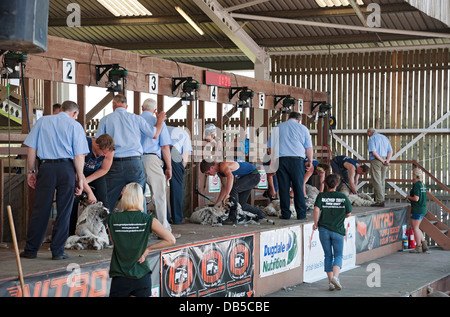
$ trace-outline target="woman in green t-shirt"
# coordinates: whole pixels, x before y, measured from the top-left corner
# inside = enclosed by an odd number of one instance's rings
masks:
[[[427,244],[422,232],[419,227],[422,220],[427,212],[427,208],[426,204],[427,200],[427,189],[423,181],[423,174],[422,170],[418,168],[414,168],[412,172],[413,186],[410,192],[410,194],[405,197],[411,202],[411,224],[413,231],[416,244],[416,248],[409,252],[414,253],[419,253],[426,252],[428,249]]]
[[[329,283],[329,290],[342,289],[339,279],[339,274],[342,267],[343,258],[344,238],[346,234],[344,224],[345,219],[351,215],[352,208],[351,203],[346,195],[335,191],[340,182],[340,178],[338,174],[330,174],[325,179],[328,190],[319,194],[316,199],[313,214],[314,221],[313,230],[319,229],[319,237],[324,253],[324,269],[328,277]]]
[[[108,215],[108,222],[110,237],[114,247],[111,260],[109,275],[112,277],[109,297],[147,297],[151,296],[151,271],[150,266],[146,258],[149,252],[173,245],[176,241],[172,233],[167,229],[153,216],[142,212],[143,200],[143,191],[141,185],[137,183],[130,183],[125,186],[121,200],[123,211],[112,213]],[[149,237],[151,232],[155,232],[162,240],[152,245],[148,246]]]

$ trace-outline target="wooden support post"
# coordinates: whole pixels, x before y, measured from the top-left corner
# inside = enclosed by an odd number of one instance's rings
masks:
[[[86,125],[86,86],[82,85],[78,84],[80,85],[77,85],[77,103],[79,107],[79,112],[77,120],[85,129]]]
[[[87,113],[85,117],[85,121],[87,122],[91,120],[102,110],[111,102],[114,97],[114,93],[112,92],[110,92],[100,101]]]
[[[23,116],[22,123],[22,134],[28,134],[33,126],[33,119],[34,97],[34,80],[31,78],[24,78],[24,84],[25,91],[22,91],[22,118]],[[28,114],[28,120],[27,117],[27,112]]]
[[[157,112],[163,112],[164,110],[164,95],[157,95]]]
[[[190,209],[192,212],[198,207],[199,203],[199,198],[196,192],[198,182],[197,178],[199,170],[198,171],[199,162],[196,162],[198,149],[197,150],[198,145],[196,141],[198,137],[194,132],[194,122],[195,116],[194,118],[195,113],[194,109],[195,105],[191,101],[191,103],[187,105],[187,119],[186,124],[189,131],[191,135],[192,144],[193,148],[193,155],[191,155],[191,166],[190,170],[191,178],[190,185],[191,191],[191,196]]]
[[[134,91],[134,105],[133,109],[135,114],[139,115],[141,112],[141,93],[137,91]]]
[[[48,80],[45,80],[44,83],[44,93],[43,91],[44,97],[44,115],[49,115],[53,114],[53,82]]]

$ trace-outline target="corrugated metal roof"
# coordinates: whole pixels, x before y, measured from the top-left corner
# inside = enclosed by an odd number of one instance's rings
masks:
[[[67,27],[66,20],[68,14],[67,7],[73,0],[50,0],[49,15],[49,34],[66,38],[138,52],[144,54],[166,57],[180,62],[197,63],[250,61],[207,15],[190,0],[139,0],[153,15],[149,17],[129,18],[117,18],[113,15],[97,1],[89,0],[77,0],[81,10],[81,27]],[[389,47],[424,38],[423,36],[414,36],[367,32],[359,30],[347,30],[335,28],[288,24],[275,22],[271,19],[263,21],[236,19],[244,31],[261,47],[270,53],[291,52],[309,50],[316,50],[321,47],[349,48],[354,47]],[[285,18],[344,25],[363,26],[361,21],[351,7],[320,8],[314,0],[270,0],[254,5],[240,8],[237,13],[280,18]],[[366,6],[371,3],[380,4],[382,28],[434,32],[444,32],[449,33],[450,29],[445,23],[426,14],[402,0],[364,0],[365,5],[361,7],[363,13],[367,15]],[[174,6],[180,6],[199,24],[206,35],[201,36],[176,12]],[[248,3],[244,0],[217,0],[222,7],[229,8]],[[448,45],[449,40],[427,39],[426,43]]]

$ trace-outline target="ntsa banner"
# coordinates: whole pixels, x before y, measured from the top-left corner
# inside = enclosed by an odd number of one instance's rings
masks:
[[[386,245],[397,242],[402,241],[403,233],[402,227],[408,223],[407,217],[408,207],[404,206],[399,208],[382,211],[361,216],[357,216],[356,221],[357,230],[356,239],[356,248],[358,253],[374,249]]]
[[[111,280],[109,274],[110,260],[101,262],[88,264],[68,263],[66,267],[55,271],[39,273],[24,277],[24,297],[108,297],[110,288]],[[158,297],[160,292],[160,287],[159,283],[160,279],[160,252],[150,253],[147,259],[152,270],[151,278],[152,282],[152,296]],[[19,280],[8,280],[6,281],[0,281],[0,297],[22,297],[22,290]],[[40,261],[40,259],[36,259],[35,261]]]
[[[301,235],[300,226],[293,226],[295,227],[284,228],[276,230],[261,232],[260,237],[260,277],[265,277],[292,269],[301,265]]]
[[[326,273],[324,271],[324,252],[319,237],[319,230],[313,230],[313,223],[303,225],[303,235],[304,261],[303,280],[307,283],[312,283],[327,277]],[[345,219],[344,225],[346,232],[344,239],[343,261],[343,265],[341,269],[341,272],[356,268],[356,255],[355,232],[356,232],[355,217],[352,216]]]

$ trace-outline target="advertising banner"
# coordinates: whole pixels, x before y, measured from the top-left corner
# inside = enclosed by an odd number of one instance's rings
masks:
[[[327,277],[326,273],[324,271],[324,252],[319,237],[319,230],[313,230],[313,223],[303,225],[303,233],[304,263],[303,280],[307,283],[312,283]],[[344,239],[343,261],[343,265],[341,269],[341,272],[356,268],[356,257],[355,234],[356,231],[355,218],[356,217],[352,216],[345,219],[344,225],[346,232]]]
[[[55,271],[43,274],[39,274],[25,277],[24,280],[25,297],[108,297],[110,288],[111,281],[109,274],[110,261],[106,261],[93,264],[85,265],[80,265],[76,263],[69,263],[65,269]],[[160,282],[159,274],[160,270],[160,252],[152,253],[146,258],[150,263],[152,271],[151,280],[152,278],[152,296],[159,296]],[[0,297],[22,297],[21,286],[19,280],[11,280],[0,282]]]
[[[208,178],[208,183],[209,193],[218,192],[220,192],[221,186],[220,178],[219,175],[215,174],[214,176],[209,175]]]
[[[361,216],[357,216],[356,221],[357,230],[356,241],[356,247],[357,253],[363,252],[389,244],[402,241],[402,236],[403,234],[402,227],[407,224],[407,207],[398,207],[400,208],[382,211]]]
[[[197,244],[167,251],[162,253],[161,292],[161,297],[185,297],[189,296],[196,297],[254,297],[254,254],[253,250],[254,236],[250,234],[201,244]]]
[[[301,237],[300,226],[293,226],[295,227],[284,228],[276,230],[261,232],[260,237],[260,277],[265,277],[292,269],[301,265]]]
[[[259,170],[260,176],[260,181],[257,186],[258,189],[266,189],[268,188],[268,184],[267,175],[265,171],[263,170]]]

